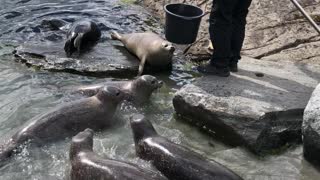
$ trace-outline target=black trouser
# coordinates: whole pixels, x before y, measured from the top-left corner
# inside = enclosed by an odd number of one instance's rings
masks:
[[[209,21],[210,23],[209,31],[211,40],[214,47],[214,52],[211,60],[211,64],[216,66],[223,67],[227,67],[231,63],[237,63],[240,58],[241,58],[240,53],[245,35],[246,17],[248,13],[248,9],[250,5],[252,0],[213,0],[213,3]]]

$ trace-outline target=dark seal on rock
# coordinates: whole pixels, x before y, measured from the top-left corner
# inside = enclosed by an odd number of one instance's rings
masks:
[[[73,137],[70,150],[71,170],[71,180],[166,180],[166,178],[162,176],[158,173],[146,169],[142,169],[132,164],[120,161],[110,159],[106,159],[98,156],[93,150],[93,132],[91,129],[87,129]]]
[[[91,128],[95,130],[99,130],[110,126],[115,123],[113,117],[119,103],[123,100],[124,95],[117,87],[107,87],[102,89],[94,96],[65,104],[54,109],[38,117],[31,119],[29,123],[16,133],[12,137],[8,142],[0,147],[0,162],[9,157],[17,150],[19,150],[19,146],[28,141],[29,142],[39,145],[43,144],[47,142],[61,140],[67,137],[70,137],[87,128]]]
[[[141,33],[124,34],[120,34],[115,31],[114,30],[111,34],[112,39],[120,40],[128,50],[139,58],[140,62],[138,75],[142,75],[144,67],[146,63],[153,67],[166,67],[171,65],[172,61],[173,54],[175,49],[171,43],[161,38],[161,37],[154,33],[149,32]]]
[[[73,23],[72,27],[70,29],[67,34],[67,40],[65,43],[64,49],[67,55],[67,56],[71,56],[76,51],[79,55],[82,51],[86,50],[97,43],[101,36],[101,32],[96,23],[93,22],[88,20],[81,20]]]
[[[113,86],[117,87],[125,93],[125,99],[139,105],[143,104],[147,102],[154,91],[162,86],[163,82],[159,80],[155,77],[150,75],[144,75],[130,81],[109,81],[104,83],[83,87],[78,88],[77,91],[87,96],[91,96],[95,95],[98,91],[100,89],[107,86]]]
[[[215,180],[213,179],[222,180],[240,180],[243,179],[233,172],[222,165],[216,162],[210,162],[200,155],[192,151],[185,147],[176,144],[163,137],[159,136],[152,125],[149,121],[145,119],[143,115],[136,115],[132,117],[130,121],[133,133],[136,150],[137,155],[141,158],[145,160],[151,161],[152,164],[170,180]]]

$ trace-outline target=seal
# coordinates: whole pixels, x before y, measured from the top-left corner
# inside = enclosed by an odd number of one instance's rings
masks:
[[[137,155],[141,158],[145,160],[149,161],[161,172],[170,180],[211,180],[215,179],[224,180],[241,180],[243,179],[233,172],[222,165],[216,162],[210,162],[199,154],[192,151],[185,147],[178,145],[159,135],[157,133],[152,125],[150,121],[146,120],[144,116],[139,114],[131,117],[130,122],[134,138],[135,146]]]
[[[171,43],[163,39],[155,33],[150,32],[140,33],[124,34],[120,34],[115,31],[111,31],[111,38],[115,40],[120,40],[128,50],[139,58],[140,62],[138,76],[140,76],[143,72],[144,67],[146,63],[152,67],[165,67],[169,66],[172,62],[173,52],[174,54],[175,49]]]
[[[70,174],[71,180],[166,180],[166,178],[159,173],[146,169],[139,168],[138,166],[129,163],[111,159],[106,159],[98,156],[93,150],[93,132],[91,129],[87,129],[72,138],[72,142],[70,148],[70,153],[69,155],[71,163],[71,170]]]
[[[71,56],[74,52],[78,52],[79,55],[81,53],[80,52],[89,48],[96,44],[98,40],[99,40],[101,36],[101,32],[98,26],[94,22],[87,20],[81,20],[74,22],[71,27],[67,33],[67,39],[65,43],[64,49],[66,53],[67,56]]]
[[[126,101],[127,100],[133,102],[133,104],[140,105],[145,104],[150,98],[150,97],[155,90],[161,88],[163,83],[163,82],[159,80],[155,77],[150,75],[142,75],[133,80],[129,81],[109,81],[102,83],[94,85],[83,87],[78,88],[76,91],[86,96],[92,96],[96,94],[99,90],[100,89],[107,86],[113,86],[117,87],[122,91],[124,92]]]
[[[85,98],[62,105],[44,114],[30,120],[30,122],[20,130],[14,134],[10,140],[0,148],[0,162],[10,157],[15,152],[19,152],[19,146],[27,142],[38,145],[39,146],[47,142],[51,142],[64,139],[67,137],[71,137],[87,128],[98,130],[104,129],[116,123],[113,117],[116,111],[118,104],[124,99],[124,95],[117,87],[106,87],[100,90],[96,95],[88,98]]]

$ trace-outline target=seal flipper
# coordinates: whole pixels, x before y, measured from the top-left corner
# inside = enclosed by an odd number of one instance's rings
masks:
[[[147,58],[145,57],[143,57],[140,62],[139,66],[138,75],[136,76],[141,76],[143,72],[146,61]]]
[[[111,31],[111,38],[114,40],[118,40],[122,41],[122,37],[119,33],[115,31]]]
[[[80,54],[81,47],[82,41],[84,34],[82,33],[78,33],[74,40],[74,46],[77,50],[78,54]]]
[[[72,34],[72,36],[70,37],[68,37],[67,41],[65,43],[64,49],[66,53],[67,57],[69,57],[77,50],[75,44],[75,39],[77,38],[78,34]]]

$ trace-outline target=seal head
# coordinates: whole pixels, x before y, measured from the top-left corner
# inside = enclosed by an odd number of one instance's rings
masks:
[[[140,114],[135,114],[130,117],[130,123],[132,130],[134,138],[134,141],[136,145],[136,147],[138,143],[144,139],[147,138],[154,136],[158,136],[158,135],[152,124],[151,125],[150,121],[146,120],[144,115]]]
[[[85,20],[80,20],[82,21],[77,21],[73,24],[71,28],[67,34],[67,40],[65,43],[64,49],[68,57],[72,55],[74,52],[78,52],[79,55],[82,50],[83,50],[88,48],[96,44],[96,42],[100,39],[101,35],[101,32],[97,24],[91,21]]]
[[[79,133],[75,136],[72,139],[72,141],[70,149],[70,153],[69,155],[70,159],[73,159],[76,155],[78,152],[83,151],[92,151],[93,149],[93,130],[89,128],[88,128],[83,131]]]
[[[111,103],[113,104],[117,104],[122,101],[125,97],[124,93],[118,88],[113,86],[106,86],[101,89],[100,88],[96,96],[100,101],[105,102]]]
[[[163,83],[163,82],[159,80],[155,77],[150,75],[145,75],[138,77],[135,81],[134,86],[139,87],[140,87],[139,89],[147,91],[151,91],[151,92],[157,89],[162,87]]]
[[[167,52],[169,58],[172,58],[173,54],[175,50],[175,47],[172,45],[173,44],[167,41],[165,41],[161,43],[161,49],[165,52]]]

